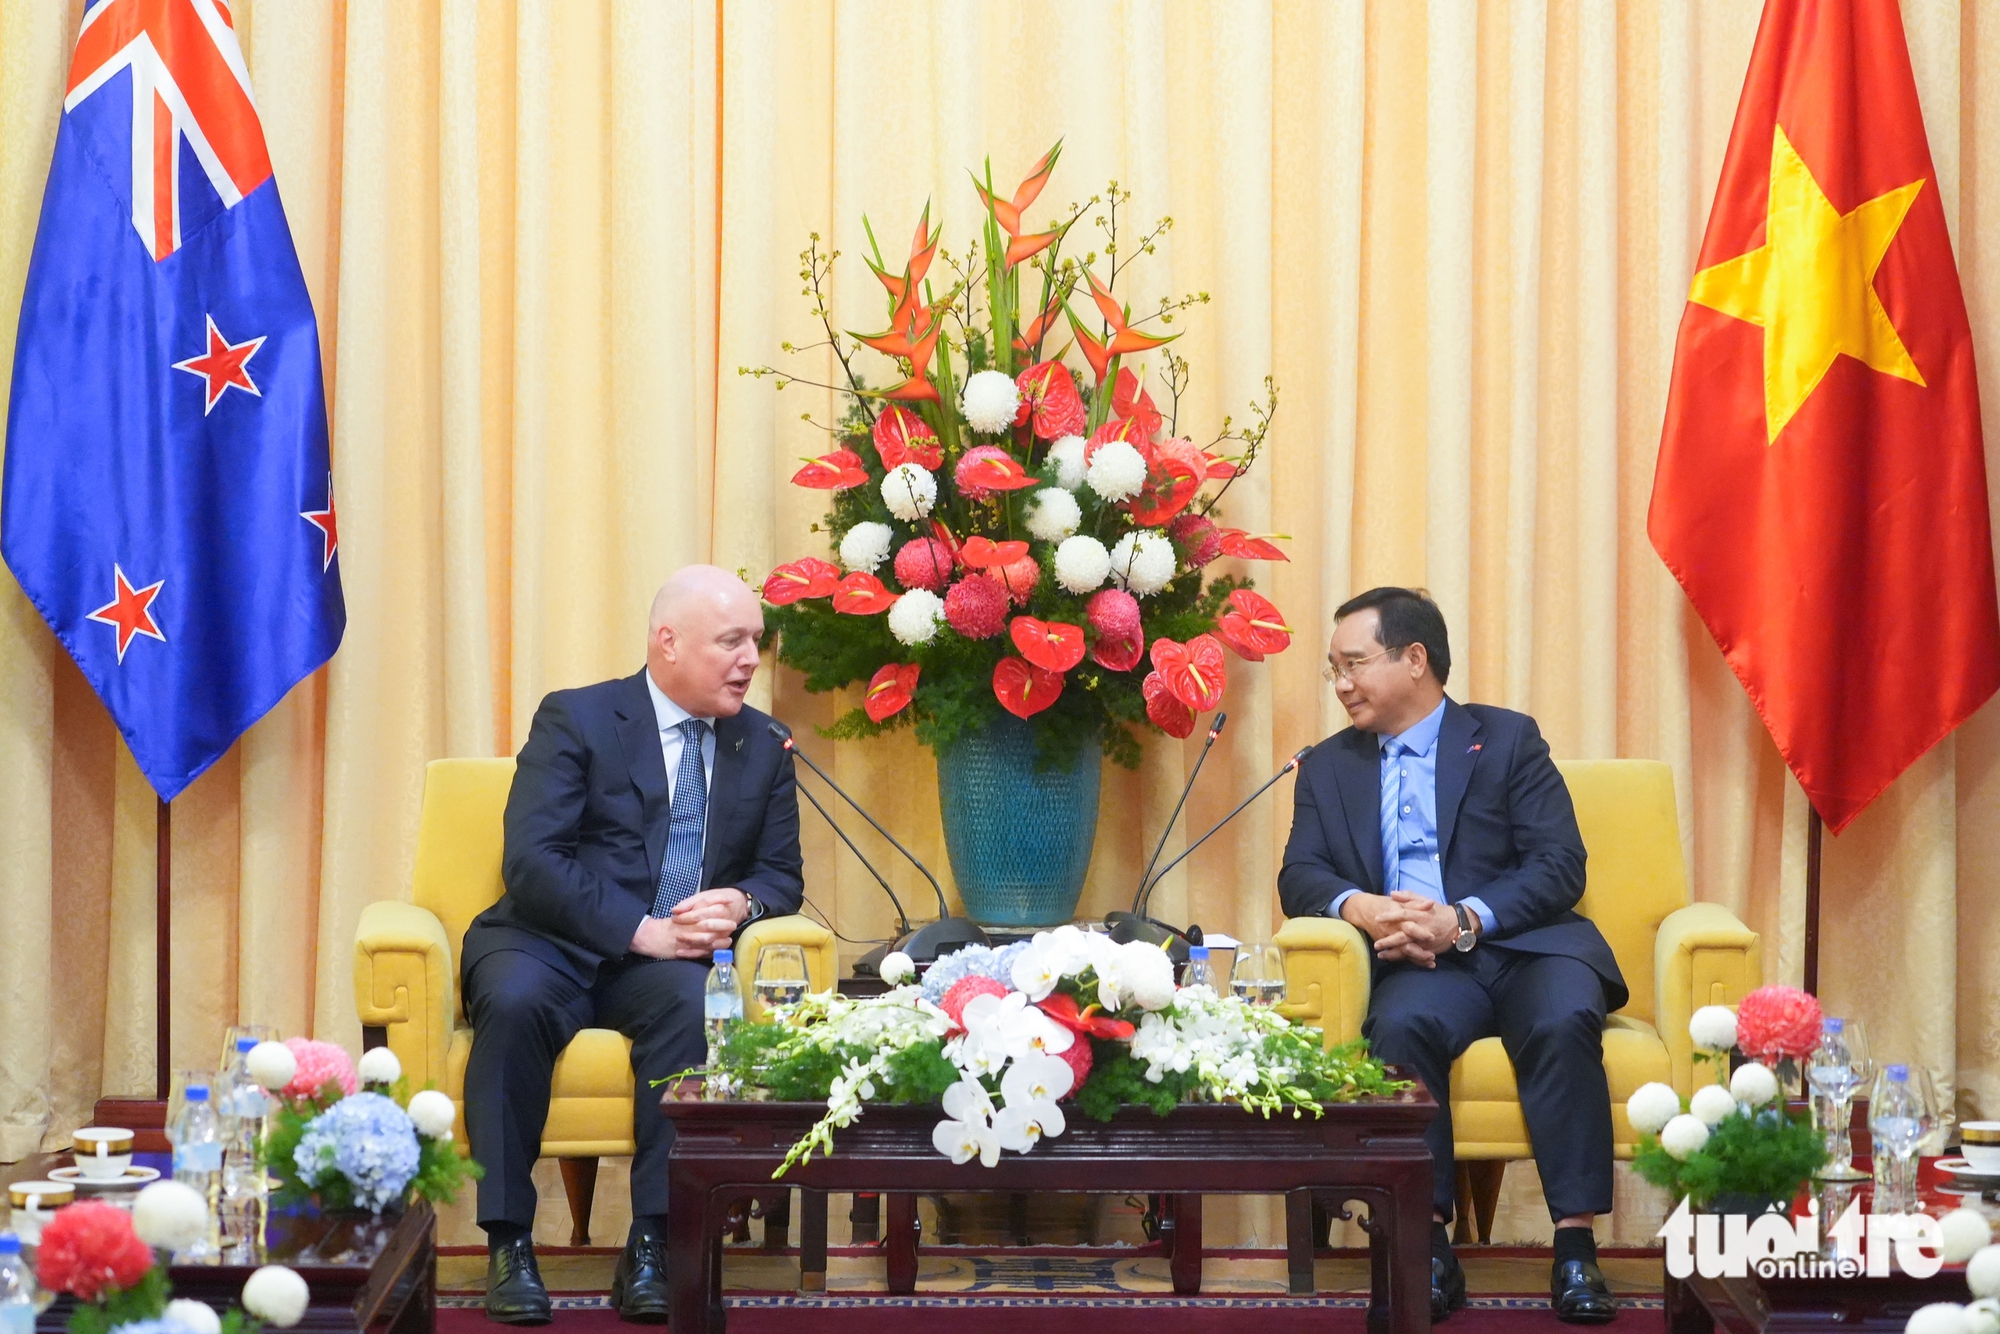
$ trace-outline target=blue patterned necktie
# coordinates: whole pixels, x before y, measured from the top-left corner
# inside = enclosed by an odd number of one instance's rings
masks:
[[[1383,849],[1383,893],[1388,894],[1400,887],[1400,809],[1402,802],[1402,783],[1398,761],[1405,749],[1399,740],[1391,738],[1384,742],[1382,752],[1387,768],[1381,782],[1380,817],[1381,844]]]
[[[651,915],[656,918],[666,918],[675,905],[697,892],[702,871],[707,787],[703,758],[703,744],[709,724],[691,717],[678,724],[683,741],[670,807],[669,831]]]

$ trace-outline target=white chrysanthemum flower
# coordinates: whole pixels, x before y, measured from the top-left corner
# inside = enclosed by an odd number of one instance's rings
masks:
[[[1736,1044],[1736,1017],[1728,1007],[1712,1005],[1696,1010],[1690,1020],[1689,1029],[1694,1045],[1699,1049],[1709,1052],[1727,1052]]]
[[[2000,1301],[1993,1298],[1977,1298],[1965,1307],[1973,1326],[1973,1334],[2000,1334]]]
[[[133,1229],[139,1239],[155,1249],[177,1251],[191,1248],[206,1236],[209,1225],[209,1209],[205,1196],[184,1183],[163,1179],[149,1185],[138,1194],[133,1205]]]
[[[163,1322],[189,1334],[220,1334],[221,1327],[220,1318],[211,1306],[201,1301],[190,1299],[175,1299],[167,1303],[161,1318]]]
[[[889,556],[895,532],[888,525],[873,521],[863,521],[852,526],[843,537],[839,547],[841,562],[848,570],[872,572]]]
[[[1729,1089],[1719,1085],[1710,1084],[1697,1089],[1690,1099],[1689,1111],[1706,1125],[1712,1128],[1737,1111],[1737,1104]]]
[[[881,484],[880,493],[885,504],[895,517],[906,522],[914,522],[929,515],[937,499],[937,483],[932,474],[918,464],[905,462],[890,470]]]
[[[1730,1078],[1729,1091],[1737,1101],[1751,1108],[1761,1107],[1778,1097],[1779,1085],[1775,1073],[1767,1066],[1753,1062],[1739,1067]]]
[[[391,1049],[385,1046],[367,1050],[361,1056],[355,1068],[356,1077],[363,1084],[392,1084],[401,1077],[402,1072],[399,1060]]]
[[[1068,592],[1080,595],[1091,592],[1102,586],[1111,569],[1110,553],[1098,539],[1087,535],[1078,535],[1062,540],[1055,553],[1054,564],[1056,579]]]
[[[246,1068],[251,1077],[266,1090],[280,1090],[287,1086],[297,1075],[297,1057],[285,1044],[274,1041],[263,1041],[254,1046],[246,1056]]]
[[[1142,941],[1124,943],[1098,970],[1100,999],[1108,1011],[1132,1006],[1150,1012],[1161,1011],[1173,1002],[1176,991],[1172,961],[1160,947]]]
[[[1078,435],[1070,435],[1059,438],[1051,445],[1047,458],[1057,466],[1057,484],[1072,493],[1084,484],[1085,476],[1084,454],[1087,444],[1085,437]]]
[[[892,986],[899,986],[915,977],[916,972],[914,962],[907,953],[900,951],[892,951],[882,959],[878,969],[879,976],[886,983]]]
[[[1013,426],[1020,404],[1019,390],[1014,380],[1003,372],[992,370],[976,372],[969,377],[961,394],[960,407],[965,420],[976,432],[989,435],[1000,434]]]
[[[1705,1146],[1709,1136],[1709,1128],[1698,1116],[1683,1113],[1674,1117],[1660,1130],[1659,1140],[1663,1149],[1676,1160],[1684,1160]]]
[[[911,589],[900,596],[887,613],[888,629],[897,640],[907,646],[915,646],[931,641],[944,619],[944,601],[935,594],[923,589]]]
[[[1966,1308],[1955,1303],[1941,1302],[1918,1307],[1908,1318],[1904,1334],[1973,1334],[1976,1322]]]
[[[1137,494],[1144,486],[1147,474],[1147,465],[1143,456],[1129,442],[1114,440],[1103,443],[1093,454],[1086,468],[1085,479],[1092,490],[1107,502],[1118,502]]]
[[[1113,582],[1139,598],[1158,592],[1173,579],[1176,567],[1176,558],[1171,541],[1159,531],[1144,529],[1126,533],[1111,550],[1109,576]]]
[[[1968,1262],[1974,1255],[1992,1243],[1992,1228],[1987,1219],[1977,1210],[1962,1207],[1948,1212],[1938,1218],[1943,1238],[1941,1256],[1945,1264],[1960,1264]]]
[[[1681,1098],[1670,1085],[1657,1081],[1644,1084],[1630,1096],[1626,1107],[1629,1123],[1635,1131],[1657,1135],[1664,1126],[1682,1111]]]
[[[1042,541],[1059,542],[1073,534],[1081,523],[1080,507],[1073,496],[1061,487],[1044,487],[1035,491],[1031,497],[1027,520],[1027,526],[1031,534]]]
[[[1976,1298],[2000,1298],[2000,1245],[1989,1245],[1975,1253],[1967,1263],[1966,1279],[1969,1288]]]
[[[287,1328],[299,1323],[309,1306],[310,1294],[306,1282],[294,1269],[280,1265],[266,1265],[256,1270],[245,1283],[240,1301],[246,1311],[273,1326]]]
[[[406,1110],[418,1134],[431,1139],[447,1139],[452,1135],[457,1111],[448,1095],[436,1090],[424,1090],[412,1096]]]

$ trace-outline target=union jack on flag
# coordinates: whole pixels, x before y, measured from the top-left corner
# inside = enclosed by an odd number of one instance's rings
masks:
[[[23,301],[8,412],[4,488],[0,493],[0,555],[109,709],[150,783],[171,800],[337,647],[345,625],[317,326],[283,210],[227,0],[94,0],[82,18]]]

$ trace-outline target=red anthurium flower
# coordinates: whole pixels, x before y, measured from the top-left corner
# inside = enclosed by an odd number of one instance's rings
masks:
[[[1113,440],[1121,440],[1131,444],[1151,463],[1154,447],[1145,435],[1139,423],[1123,418],[1111,418],[1096,429],[1087,440],[1084,455],[1086,466],[1103,444]]]
[[[989,194],[982,182],[974,178],[975,189],[1011,240],[1003,263],[1010,269],[1047,247],[1058,235],[1056,231],[1024,236],[1021,214],[1038,196],[1052,172],[1063,146],[1059,140],[1032,168],[1030,174],[1017,189],[1011,201],[1002,201]]]
[[[1206,479],[1206,467],[1199,450],[1186,440],[1177,438],[1154,446],[1146,486],[1126,503],[1135,523],[1150,527],[1165,524],[1187,508]]]
[[[1101,665],[1112,671],[1128,671],[1138,665],[1144,654],[1143,630],[1135,630],[1129,635],[1116,639],[1099,639],[1092,649],[1092,657]]]
[[[849,450],[841,449],[806,461],[806,466],[800,469],[791,480],[795,484],[814,489],[841,490],[864,484],[868,479],[867,471],[858,455]]]
[[[1057,673],[1066,672],[1080,663],[1085,653],[1085,637],[1082,627],[1064,622],[1044,622],[1029,616],[1016,616],[1010,624],[1010,635],[1016,647],[1032,665]]]
[[[971,461],[968,467],[963,464],[958,479],[962,485],[968,483],[991,490],[1010,491],[1040,485],[1036,479],[1027,475],[1018,461],[1009,456],[988,456]]]
[[[842,579],[832,597],[832,605],[836,612],[857,615],[870,615],[886,612],[898,599],[900,595],[890,592],[874,574],[857,570]]]
[[[1220,704],[1226,682],[1226,665],[1221,644],[1213,635],[1202,634],[1183,644],[1163,637],[1154,641],[1150,652],[1153,665],[1177,700],[1197,712],[1209,711]]]
[[[1087,425],[1088,414],[1068,369],[1059,362],[1048,361],[1029,368],[1016,377],[1022,398],[1022,417],[1016,422],[1032,419],[1034,435],[1038,438],[1050,441],[1082,432]]]
[[[1063,674],[1035,666],[1023,658],[1006,657],[996,665],[992,684],[997,700],[1010,712],[1024,720],[1052,705],[1063,691]]]
[[[1121,368],[1114,383],[1113,412],[1116,417],[1134,419],[1149,439],[1156,435],[1163,429],[1164,421],[1150,397],[1141,386],[1137,375],[1129,368]]]
[[[1219,530],[1222,555],[1243,559],[1256,560],[1289,561],[1289,557],[1268,539],[1273,537],[1288,540],[1288,535],[1276,534],[1253,536],[1240,529],[1224,528]]]
[[[1075,996],[1060,992],[1055,992],[1036,1004],[1050,1019],[1076,1033],[1111,1040],[1128,1040],[1136,1034],[1135,1025],[1103,1013],[1097,1004],[1080,1010]]]
[[[910,704],[922,670],[919,664],[891,664],[883,665],[871,678],[864,701],[864,711],[872,721],[879,723],[899,712]]]
[[[1030,544],[1025,541],[1003,541],[997,543],[983,536],[974,536],[967,539],[958,552],[958,560],[968,568],[985,569],[1008,565],[1028,554]]]
[[[940,519],[932,518],[931,525],[933,535],[946,546],[951,553],[955,565],[963,565],[963,546]]]
[[[801,600],[831,596],[840,585],[840,573],[836,567],[821,559],[808,557],[775,568],[765,582],[762,589],[763,600],[774,606],[788,605]]]
[[[873,441],[885,469],[892,469],[905,462],[914,462],[934,472],[942,466],[943,449],[935,432],[915,411],[893,404],[883,409],[872,429]]]
[[[1196,721],[1194,711],[1172,694],[1160,672],[1156,670],[1148,674],[1141,683],[1148,719],[1169,735],[1183,739],[1191,735]]]
[[[1236,475],[1239,466],[1234,460],[1210,454],[1206,451],[1201,452],[1206,463],[1206,474],[1209,479],[1227,479]]]
[[[1264,655],[1279,653],[1289,647],[1292,631],[1274,604],[1253,590],[1238,589],[1229,597],[1230,609],[1218,620],[1218,632],[1222,639],[1248,661],[1261,661]]]

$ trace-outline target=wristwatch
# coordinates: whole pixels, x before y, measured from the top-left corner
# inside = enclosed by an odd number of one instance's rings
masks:
[[[1453,942],[1454,949],[1462,953],[1469,952],[1476,943],[1476,923],[1470,910],[1461,903],[1452,905],[1459,921],[1460,930]]]

